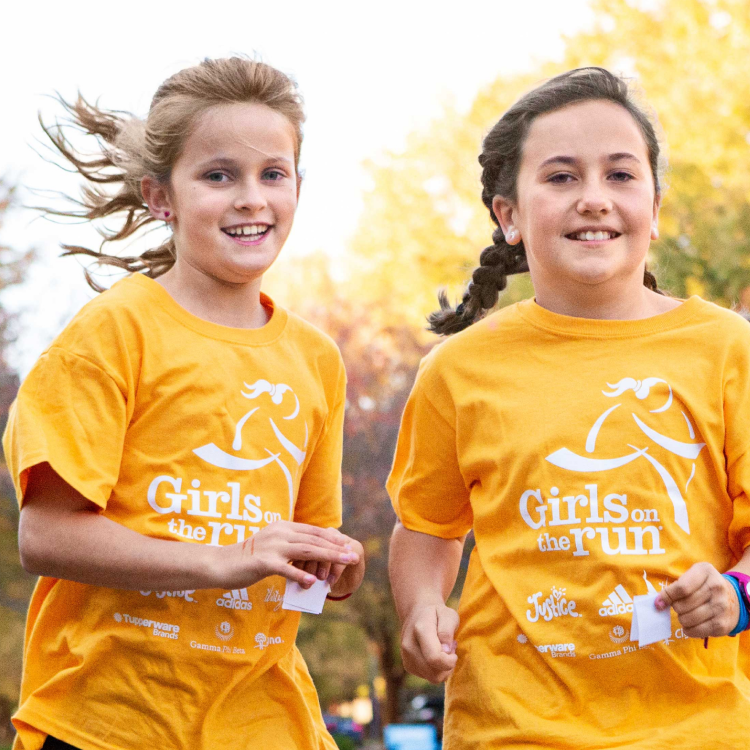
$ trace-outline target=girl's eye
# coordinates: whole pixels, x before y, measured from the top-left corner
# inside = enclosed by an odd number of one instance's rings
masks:
[[[264,172],[264,179],[268,179],[272,181],[277,181],[282,179],[286,176],[285,173],[280,170],[276,169],[269,169]]]
[[[206,175],[207,181],[215,183],[222,183],[228,180],[228,176],[222,172],[211,172]]]
[[[558,173],[549,177],[548,181],[554,184],[564,184],[572,180],[573,176],[569,173]]]
[[[611,177],[614,181],[623,182],[629,181],[633,179],[633,175],[627,172],[623,171],[617,171],[612,173]]]

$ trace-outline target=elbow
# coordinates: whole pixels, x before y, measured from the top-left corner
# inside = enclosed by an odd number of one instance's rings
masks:
[[[21,566],[29,574],[40,576],[48,574],[48,555],[44,553],[49,550],[49,546],[42,537],[40,530],[36,529],[33,521],[22,510],[19,528],[19,553]]]
[[[39,550],[35,547],[37,546],[27,543],[20,543],[19,539],[19,553],[21,566],[26,572],[32,575],[44,575],[45,564]]]

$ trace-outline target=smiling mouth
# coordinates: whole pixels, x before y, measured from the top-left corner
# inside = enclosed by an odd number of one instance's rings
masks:
[[[223,228],[221,231],[233,238],[244,240],[256,240],[265,236],[273,225],[261,224],[252,224],[250,225],[241,225]]]
[[[604,241],[616,238],[620,236],[620,233],[612,231],[583,231],[565,235],[566,238],[576,241]]]

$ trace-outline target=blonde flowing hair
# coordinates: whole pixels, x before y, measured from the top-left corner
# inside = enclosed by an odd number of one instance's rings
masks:
[[[103,240],[98,251],[75,245],[62,245],[64,256],[81,254],[95,258],[98,265],[109,265],[155,278],[169,270],[176,260],[174,238],[137,256],[108,255],[102,251],[106,244],[127,239],[157,219],[152,216],[141,192],[141,179],[148,175],[165,184],[169,183],[172,170],[200,116],[213,106],[240,103],[261,103],[285,116],[295,130],[295,168],[298,169],[304,118],[302,99],[294,80],[267,64],[243,57],[234,56],[220,59],[207,59],[197,65],[180,71],[163,82],[154,95],[145,121],[129,113],[100,109],[79,95],[73,103],[58,98],[70,117],[63,123],[45,124],[40,116],[40,124],[54,147],[85,181],[77,209],[67,210],[44,209],[45,214],[93,221],[113,217],[120,223],[115,230],[98,228]],[[97,148],[94,156],[83,155],[74,148],[64,133],[65,124],[96,139]],[[83,271],[90,286],[98,292],[104,291],[87,270]]]

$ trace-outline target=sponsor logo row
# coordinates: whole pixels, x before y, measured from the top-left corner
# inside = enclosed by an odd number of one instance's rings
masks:
[[[249,598],[247,588],[225,592],[215,600],[215,606],[236,611],[252,611],[253,603]],[[140,591],[141,595],[145,597],[154,596],[158,599],[171,598],[180,599],[188,603],[201,603],[197,600],[200,595],[210,593],[201,591],[197,595],[196,590],[183,590],[179,591]],[[267,608],[277,612],[281,607],[283,595],[276,587],[272,586],[267,588],[266,594],[263,600]]]
[[[584,616],[579,610],[576,602],[567,598],[566,589],[552,586],[550,595],[543,599],[543,591],[538,591],[528,597],[527,601],[531,606],[526,612],[526,619],[530,622],[534,623],[541,620],[548,622],[556,618],[565,617],[576,618]],[[604,600],[598,610],[598,616],[605,617],[633,614],[633,598],[622,585],[618,584],[614,589]],[[643,576],[647,590],[642,593],[656,594],[657,590],[648,579],[645,570]],[[667,582],[663,582],[659,584],[663,589]]]
[[[147,629],[154,636],[178,641],[180,634],[180,625],[164,622],[157,620],[135,616],[126,613],[114,612],[113,619],[119,624]],[[235,647],[230,648],[222,645],[200,643],[194,640],[189,643],[191,648],[222,653],[244,654],[246,649]],[[276,636],[272,636],[259,632],[254,636],[255,648],[262,651],[270,647],[284,643],[283,638]],[[225,643],[231,640],[235,635],[235,627],[229,621],[222,621],[215,626],[214,633],[219,641]]]

